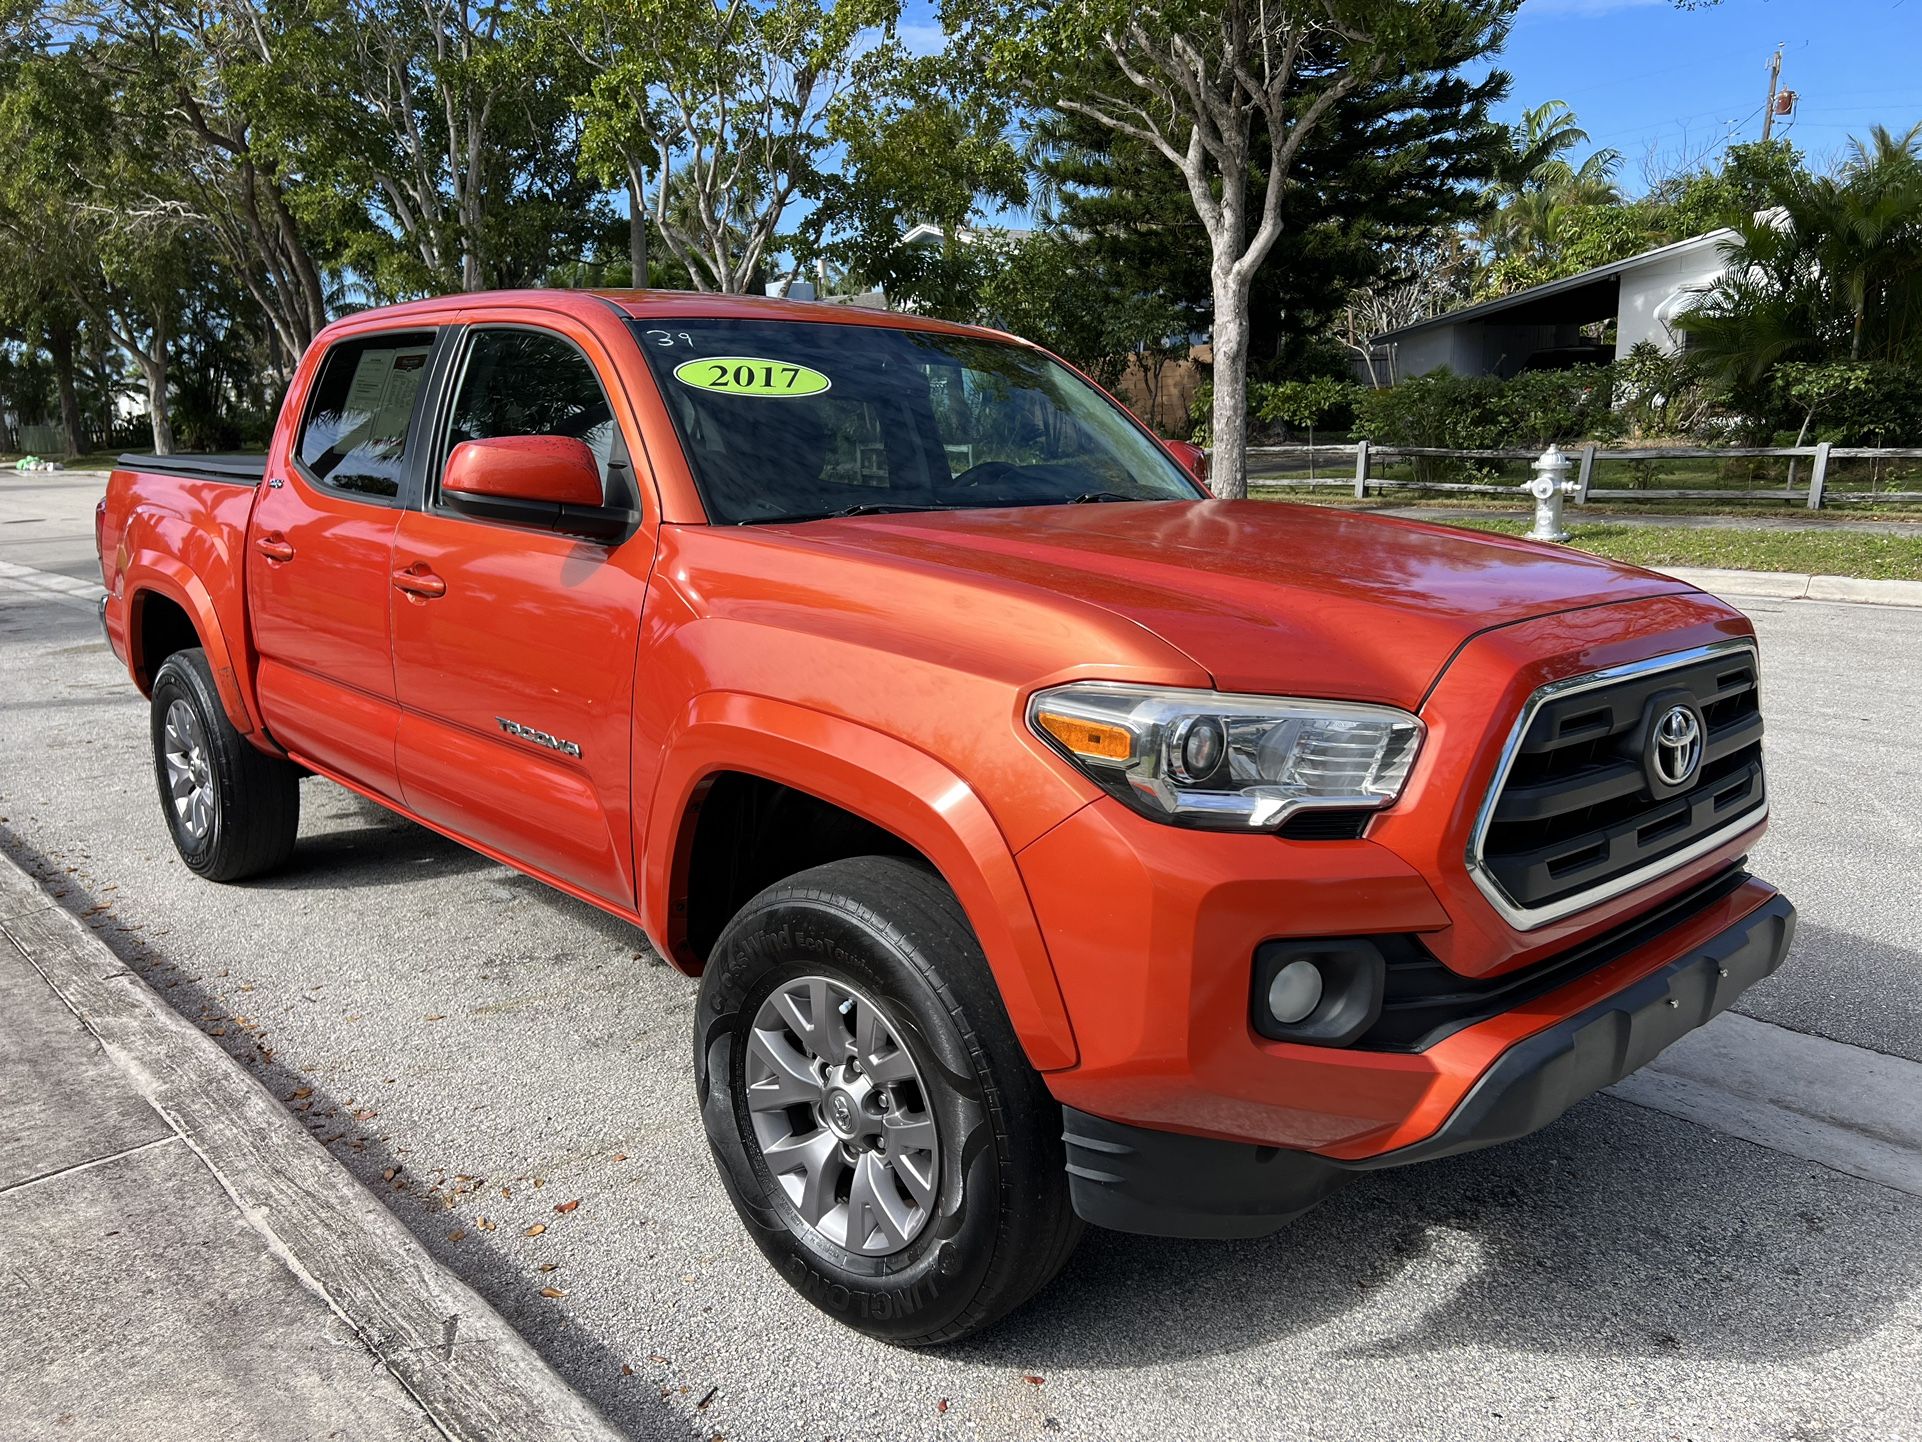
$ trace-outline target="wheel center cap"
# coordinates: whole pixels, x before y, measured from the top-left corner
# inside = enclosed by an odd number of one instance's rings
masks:
[[[844,1140],[852,1139],[857,1133],[859,1125],[859,1110],[853,1099],[847,1091],[835,1087],[827,1093],[824,1109],[826,1123],[836,1135]]]

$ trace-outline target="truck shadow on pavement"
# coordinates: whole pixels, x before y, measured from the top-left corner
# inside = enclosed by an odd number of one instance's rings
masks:
[[[1730,1361],[1768,1366],[1850,1345],[1909,1308],[1922,1272],[1922,1201],[1610,1097],[1588,1101],[1539,1135],[1496,1149],[1362,1178],[1269,1238],[1237,1243],[1170,1241],[1090,1231],[1065,1274],[1032,1305],[961,1353],[981,1362],[1027,1367],[1154,1365],[1231,1352],[1286,1338],[1339,1358],[1370,1359],[1488,1348],[1527,1354]]]
[[[245,884],[250,891],[321,891],[330,893],[462,878],[484,879],[500,899],[524,900],[556,909],[570,922],[627,946],[644,947],[646,941],[632,924],[559,891],[323,778],[303,781],[301,832],[292,858],[282,870]]]

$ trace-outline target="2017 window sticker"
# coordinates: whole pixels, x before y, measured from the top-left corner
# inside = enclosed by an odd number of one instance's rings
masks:
[[[675,367],[673,373],[676,379],[690,388],[731,395],[771,398],[812,396],[827,392],[833,384],[828,376],[812,368],[795,363],[757,357],[723,356],[686,361]]]

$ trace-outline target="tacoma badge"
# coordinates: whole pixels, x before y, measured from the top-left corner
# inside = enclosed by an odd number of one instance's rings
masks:
[[[557,738],[546,732],[503,718],[496,717],[499,726],[505,732],[575,758],[580,758],[582,753],[579,745],[575,742]]]

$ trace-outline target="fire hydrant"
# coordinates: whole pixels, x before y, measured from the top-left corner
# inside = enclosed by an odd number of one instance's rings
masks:
[[[1527,533],[1527,539],[1549,542],[1567,542],[1570,536],[1563,523],[1564,496],[1576,494],[1578,483],[1568,477],[1571,459],[1552,443],[1532,465],[1535,476],[1521,487],[1534,497],[1536,506],[1533,528]]]

